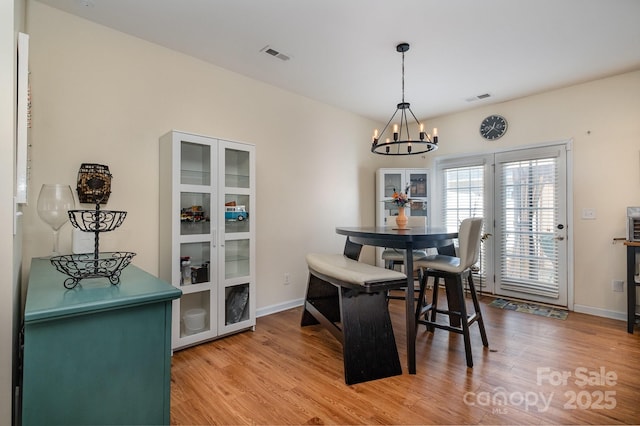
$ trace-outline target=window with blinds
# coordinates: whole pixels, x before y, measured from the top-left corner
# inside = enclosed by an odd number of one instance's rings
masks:
[[[442,205],[442,213],[443,223],[446,227],[448,232],[456,232],[459,228],[461,221],[470,217],[484,217],[484,165],[471,166],[457,167],[444,169],[442,182],[444,187],[442,192],[444,199]]]
[[[442,190],[443,198],[441,216],[448,232],[457,232],[463,219],[471,217],[484,217],[485,207],[485,164],[442,168]],[[473,269],[475,275],[480,278],[478,286],[482,287],[486,282],[485,277],[486,251],[483,243],[479,260]]]

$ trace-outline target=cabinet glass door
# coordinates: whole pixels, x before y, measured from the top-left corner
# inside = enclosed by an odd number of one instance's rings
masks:
[[[427,216],[428,176],[425,172],[408,172],[408,180],[410,188],[410,197],[413,201],[410,207],[410,216]]]
[[[246,232],[250,232],[252,215],[251,214],[251,177],[250,173],[251,167],[251,160],[250,151],[226,147],[223,152],[224,160],[224,180],[225,184],[224,203],[224,234],[230,234]]]
[[[396,192],[403,192],[405,188],[403,187],[404,183],[404,177],[403,173],[399,172],[390,172],[384,174],[383,195],[384,199],[391,199],[395,191]],[[385,202],[385,210],[386,212],[385,217],[398,215],[398,210],[397,206],[393,203],[389,202]]]
[[[239,194],[235,193],[231,194],[225,194],[224,213],[224,229],[225,233],[250,232],[251,208],[250,197],[248,194]]]
[[[427,177],[426,173],[419,173],[409,172],[410,195],[412,198],[417,197],[427,197]]]
[[[210,193],[184,192],[180,192],[180,235],[210,234],[211,230],[210,223],[211,201],[211,197]]]
[[[391,198],[394,192],[403,192],[405,188],[403,188],[403,174],[399,172],[385,173],[384,177],[384,181],[383,196],[386,198]]]
[[[239,240],[227,240],[225,243],[224,253],[225,251],[224,278],[227,279],[250,276],[250,241],[247,239],[241,239]]]
[[[179,285],[184,293],[176,306],[179,320],[179,330],[177,334],[180,346],[186,346],[216,336],[218,331],[217,299],[219,292],[216,284],[218,269],[216,245],[212,241],[218,218],[217,195],[214,191],[217,180],[216,170],[218,166],[216,157],[215,140],[192,135],[181,135],[179,141],[179,184],[177,194],[180,210],[173,213],[179,221],[179,252],[174,254],[172,261],[179,272]]]
[[[180,183],[191,185],[211,185],[211,165],[210,161],[211,155],[211,147],[207,145],[182,141],[180,146],[181,152],[181,158]]]
[[[255,302],[252,298],[254,290],[255,247],[253,245],[254,232],[253,225],[255,218],[253,214],[255,177],[250,174],[253,167],[253,147],[229,143],[221,146],[220,154],[223,158],[218,162],[224,171],[220,179],[224,180],[224,192],[220,195],[224,220],[219,224],[224,236],[224,246],[220,248],[219,295],[218,301],[219,305],[218,327],[220,335],[244,328],[255,319],[253,313]]]
[[[215,317],[212,324],[210,316],[211,309],[210,305],[211,297],[210,290],[206,291],[184,294],[180,297],[180,336],[181,338],[198,334],[210,331],[215,325]]]
[[[181,273],[180,280],[180,285],[185,286],[194,284],[207,283],[211,281],[211,275],[215,276],[215,271],[211,271],[210,243],[207,240],[206,242],[184,243],[180,243],[180,269]]]
[[[250,187],[250,155],[249,151],[227,148],[225,148],[224,156],[225,162],[225,187],[248,188]]]
[[[249,283],[242,283],[242,284],[230,286],[225,288],[225,315],[224,322],[225,326],[236,324],[250,319],[250,287]]]

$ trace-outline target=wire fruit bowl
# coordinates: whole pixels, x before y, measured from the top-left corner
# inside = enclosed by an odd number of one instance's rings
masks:
[[[126,217],[127,211],[95,210],[69,210],[68,213],[69,219],[73,226],[85,232],[105,232],[112,231],[120,226]]]
[[[100,210],[98,202],[95,210],[68,210],[69,219],[73,226],[85,232],[95,233],[94,244],[94,253],[86,253],[55,256],[50,259],[53,266],[60,272],[70,277],[64,280],[64,288],[73,289],[82,279],[107,277],[112,285],[119,284],[122,270],[130,264],[133,257],[137,253],[127,252],[99,252],[99,233],[112,231],[121,226],[128,212],[122,211]]]
[[[131,260],[137,253],[129,252],[104,252],[97,255],[90,253],[63,255],[52,257],[50,261],[58,271],[70,276],[64,282],[64,287],[68,289],[72,289],[83,279],[104,277],[108,278],[111,283],[115,285],[119,283],[122,270],[131,263]]]

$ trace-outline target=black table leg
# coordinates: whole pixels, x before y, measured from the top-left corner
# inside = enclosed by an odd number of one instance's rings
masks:
[[[627,245],[627,297],[628,329],[628,333],[633,334],[635,323],[636,287],[635,282],[635,272],[636,252],[640,247]]]
[[[413,265],[413,247],[412,243],[408,242],[405,249],[405,272],[407,276],[407,284],[405,296],[406,307],[405,308],[406,320],[407,354],[408,370],[409,374],[416,374],[416,359],[415,355],[416,333],[416,324],[414,302],[414,288]]]

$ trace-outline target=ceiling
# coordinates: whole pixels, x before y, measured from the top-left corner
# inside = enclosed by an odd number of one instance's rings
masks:
[[[573,84],[640,69],[640,0],[180,0],[39,0],[40,2],[117,30],[189,55],[246,76],[381,122],[388,120],[402,96],[402,55],[395,50],[398,43],[407,41],[412,47],[405,55],[405,99],[420,120],[492,103],[497,103]],[[266,46],[280,53],[276,56],[266,54]],[[476,98],[484,93],[491,96],[483,99]]]

